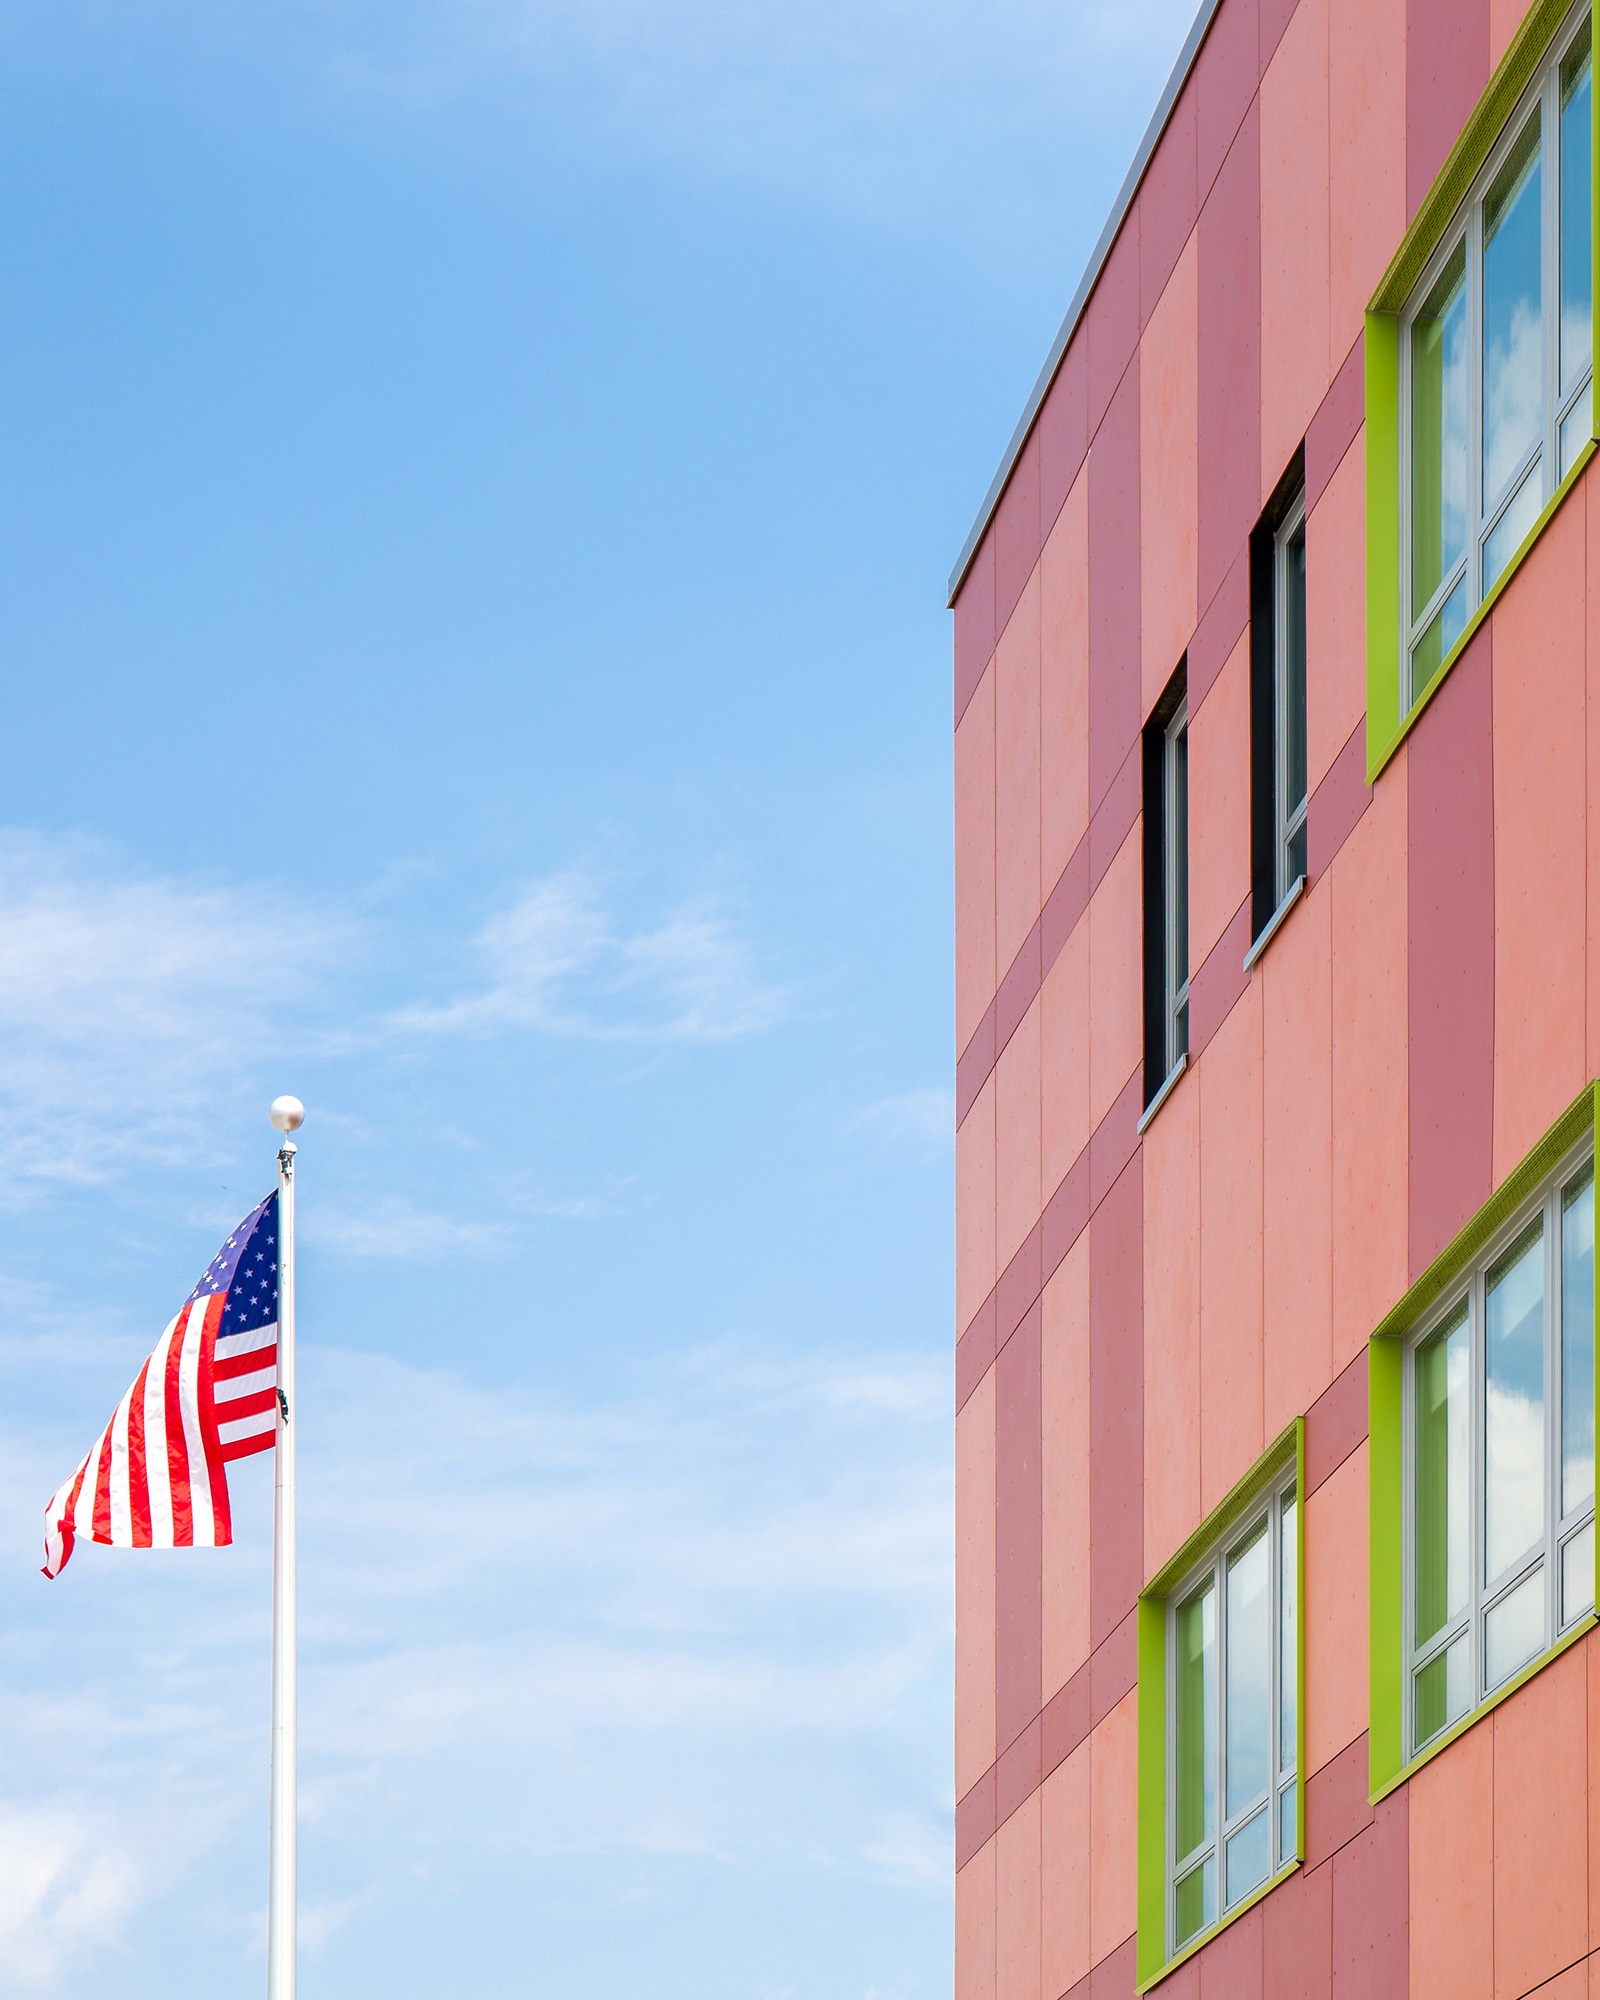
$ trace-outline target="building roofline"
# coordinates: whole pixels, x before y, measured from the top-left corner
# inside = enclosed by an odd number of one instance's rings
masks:
[[[1166,126],[1221,0],[1201,0],[1200,7],[1053,343],[948,581],[947,608],[952,608],[1032,429]]]

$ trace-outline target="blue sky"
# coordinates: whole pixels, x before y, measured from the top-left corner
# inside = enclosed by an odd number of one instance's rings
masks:
[[[950,647],[942,585],[1187,24],[1187,1],[711,0],[9,0],[0,33],[0,1723],[0,1988],[22,1994],[255,1995],[263,1978],[269,1502],[267,1461],[238,1469],[234,1550],[144,1557],[84,1549],[55,1586],[38,1578],[40,1515],[226,1231],[271,1184],[270,1096],[303,1095],[303,1995],[930,2000],[950,1986]]]

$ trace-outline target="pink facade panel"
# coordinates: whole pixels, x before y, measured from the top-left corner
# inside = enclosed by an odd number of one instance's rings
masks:
[[[965,1329],[993,1288],[996,1276],[995,1245],[995,1112],[996,1086],[993,1077],[985,1084],[955,1135],[956,1210],[956,1303],[958,1328]]]
[[[1201,1152],[1201,1384],[1199,1417],[1203,1508],[1209,1512],[1250,1468],[1265,1447],[1262,1264],[1262,985],[1257,977],[1207,1047],[1199,1073]]]
[[[1090,1925],[1091,1783],[1092,1741],[1085,1739],[1044,1782],[1041,1795],[1042,1885],[1042,1991],[1056,2000],[1088,1977],[1092,1967]]]
[[[1154,156],[1140,192],[1140,268],[1141,326],[1146,326],[1161,297],[1198,216],[1197,89],[1192,79],[1181,92]]]
[[[1240,773],[1249,770],[1251,737],[1249,636],[1244,637],[1235,648],[1191,718],[1189,734],[1189,774],[1191,805],[1190,872],[1190,968],[1201,967],[1249,896],[1251,888],[1251,827],[1249,790],[1239,782]]]
[[[957,1636],[955,1670],[955,1772],[957,1797],[963,1797],[995,1762],[996,1545],[995,1492],[996,1393],[992,1370],[956,1416],[955,1464],[957,1497],[955,1562]]]
[[[1072,931],[1042,985],[1040,997],[1042,1188],[1052,1195],[1087,1146],[1090,1135],[1090,1053],[1089,1030],[1090,930],[1085,920]]]
[[[1413,1992],[1449,1994],[1463,2000],[1495,2000],[1494,1959],[1494,1741],[1492,1729],[1474,1730],[1420,1772],[1409,1788],[1410,1973]]]
[[[1365,584],[1365,439],[1359,435],[1339,464],[1310,513],[1307,524],[1307,612],[1308,685],[1316,689],[1318,699],[1307,706],[1307,784],[1313,795],[1365,718],[1366,589]]]
[[[1091,1739],[1091,1885],[1090,1934],[1092,1959],[1097,1965],[1134,1934],[1137,1890],[1137,1696],[1125,1696],[1097,1727]]]
[[[996,971],[1003,976],[1038,918],[1042,902],[1040,883],[1041,772],[1040,685],[1040,583],[1037,568],[1015,606],[995,654],[996,853]]]
[[[1489,80],[1489,0],[1407,0],[1406,53],[1407,65],[1405,121],[1407,218],[1416,213]]]
[[[1101,1125],[1142,1058],[1143,899],[1141,830],[1137,825],[1119,848],[1088,908],[1090,967],[1089,1072],[1091,1130]]]
[[[1270,494],[1288,466],[1335,372],[1329,337],[1329,0],[1299,0],[1262,80],[1260,93],[1261,369],[1261,492]]]
[[[986,671],[955,733],[955,795],[956,1027],[958,1052],[965,1047],[981,1021],[996,989],[995,922],[996,847],[995,828],[995,677],[992,668]]]
[[[1264,1431],[1271,1438],[1309,1408],[1333,1379],[1332,1314],[1332,1150],[1331,891],[1326,876],[1301,901],[1263,961],[1263,1205]]]
[[[992,1837],[955,1877],[955,1985],[963,2000],[996,2000],[996,1866],[995,1843]]]
[[[1215,13],[1199,55],[1194,74],[1197,105],[1197,179],[1199,200],[1203,207],[1254,99],[1260,77],[1259,0],[1232,0]]]
[[[1407,0],[1337,0],[1329,15],[1330,118],[1330,344],[1335,360],[1347,352],[1361,334],[1364,311],[1403,235],[1406,219],[1406,67]]]
[[[1587,1774],[1585,1758],[1576,1752],[1586,1733],[1586,1673],[1582,1655],[1571,1651],[1547,1668],[1496,1711],[1493,1719],[1494,1805],[1494,1967],[1496,1996],[1525,1995],[1584,1955],[1588,1939]]]
[[[1497,1183],[1521,1160],[1585,1083],[1586,854],[1570,830],[1585,823],[1585,525],[1583,494],[1558,513],[1495,609],[1493,679],[1495,930],[1494,1172]]]
[[[1140,415],[1139,370],[1136,362],[1122,379],[1093,444],[1088,463],[1089,588],[1089,772],[1091,813],[1100,805],[1138,736],[1140,721],[1140,502],[1139,459]]]
[[[1145,329],[1140,351],[1141,657],[1141,717],[1148,717],[1171,678],[1196,626],[1197,604],[1197,240],[1192,234]]]
[[[1364,1443],[1307,1499],[1305,1565],[1306,1769],[1313,1775],[1367,1730],[1368,1588],[1367,1566],[1368,1496],[1368,1449]]]
[[[1041,1829],[1040,1796],[1036,1791],[998,1830],[995,1843],[996,1906],[996,2000],[1041,2000]]]
[[[1041,797],[1041,883],[1046,896],[1060,878],[1089,825],[1088,718],[1089,660],[1088,578],[1088,481],[1081,474],[1070,489],[1042,553],[1039,573],[1041,597],[1040,757]]]
[[[996,1270],[1002,1272],[1014,1257],[1040,1215],[1041,1073],[1041,1004],[1036,999],[1002,1051],[994,1075],[996,1115]]]
[[[1041,1319],[1042,1431],[1042,1693],[1047,1702],[1087,1663],[1090,1650],[1090,1409],[1082,1388],[1090,1373],[1089,1308],[1089,1240],[1081,1235],[1044,1288]]]
[[[1143,1579],[1143,1394],[1142,1367],[1143,1195],[1140,1162],[1136,1158],[1123,1172],[1100,1205],[1090,1226],[1090,1646],[1104,1641],[1132,1609]]]
[[[1003,1347],[995,1364],[996,1444],[996,1751],[1005,1752],[1037,1717],[1041,1708],[1042,1585],[1041,1386],[1041,1308],[1035,1305]]]
[[[1176,1552],[1202,1517],[1199,1432],[1193,1417],[1200,1403],[1200,1100],[1194,1083],[1185,1078],[1146,1136],[1143,1149],[1147,1213],[1161,1225],[1146,1235],[1144,1246],[1144,1531],[1146,1568],[1158,1569]]]
[[[1199,225],[1198,432],[1199,525],[1198,582],[1200,604],[1205,607],[1226,577],[1257,518],[1261,503],[1260,131],[1258,110],[1252,104],[1203,206]]]

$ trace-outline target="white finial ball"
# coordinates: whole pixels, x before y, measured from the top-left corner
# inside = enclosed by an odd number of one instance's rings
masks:
[[[303,1103],[293,1095],[281,1095],[272,1102],[269,1112],[271,1123],[281,1133],[288,1134],[297,1130],[303,1122],[305,1114]]]

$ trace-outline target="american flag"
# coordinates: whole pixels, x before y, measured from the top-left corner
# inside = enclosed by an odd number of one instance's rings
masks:
[[[69,1560],[77,1536],[116,1547],[224,1546],[232,1541],[226,1463],[274,1447],[277,1417],[278,1197],[275,1191],[247,1216],[226,1242],[168,1328],[95,1445],[46,1508],[44,1575],[54,1578]]]

